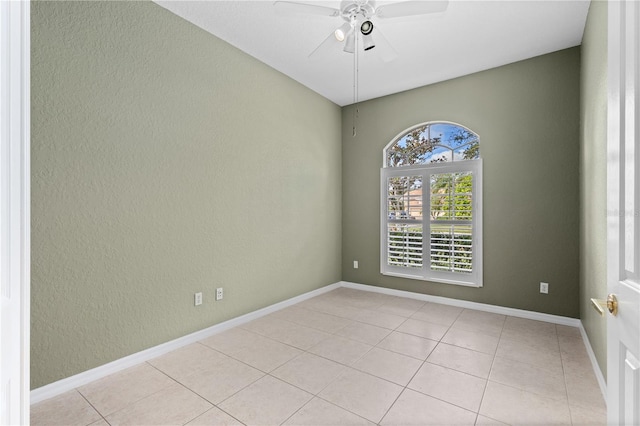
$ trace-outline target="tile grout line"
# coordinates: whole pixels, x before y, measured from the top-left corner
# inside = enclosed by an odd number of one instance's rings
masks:
[[[184,424],[186,424],[205,413],[209,411],[214,407],[219,409],[221,411],[242,423],[239,419],[235,418],[232,414],[225,411],[221,408],[217,404],[201,395],[197,392],[186,385],[182,383],[177,379],[171,376],[167,373],[157,367],[153,365],[148,364],[153,368],[178,384],[196,395],[209,403],[213,406],[208,409],[202,413],[199,414]],[[163,388],[163,389],[156,392],[148,396],[154,395],[167,388]],[[255,383],[258,379],[251,383],[251,384]],[[136,401],[137,402],[145,398],[141,398],[140,400]],[[249,384],[242,389],[246,388]],[[195,342],[198,343],[200,342]]]
[[[467,308],[462,308],[447,330],[440,339],[438,343],[423,362],[421,366],[408,383],[406,387],[408,389],[438,400],[470,412],[476,414],[476,421],[479,414],[482,398],[477,412],[473,411],[449,401],[418,391],[408,387],[415,376],[422,366],[428,363],[428,364],[444,368],[448,370],[454,371],[473,377],[481,379],[485,381],[485,390],[489,380],[488,377],[485,379],[476,375],[465,372],[448,367],[433,363],[428,361],[429,356],[433,353],[440,344],[447,345],[470,350],[480,353],[485,353],[473,350],[472,349],[443,342],[442,340],[449,332],[455,328],[453,326]],[[494,354],[494,360],[495,358],[495,352]],[[483,397],[484,395],[484,389],[483,391]],[[492,364],[493,366],[493,359]]]
[[[500,336],[498,337],[498,341],[493,357],[490,369],[489,370],[489,374],[487,378],[478,409],[476,420],[477,424],[478,418],[482,414],[480,414],[482,406],[490,380],[491,375],[493,368],[497,355],[498,348],[501,340],[502,340],[502,336],[506,322],[508,316],[505,316],[505,320],[503,321],[502,326],[500,332]]]
[[[411,378],[407,383],[407,385],[403,386],[401,390],[385,412],[380,419],[376,424],[380,425],[389,412],[394,406],[400,397],[406,390],[408,385],[415,376],[422,366],[425,361],[423,360],[419,368],[414,373]],[[409,317],[391,332],[394,332],[412,317]],[[378,347],[377,345],[385,339],[383,339],[374,347]],[[434,347],[432,351],[436,348]],[[381,349],[383,348],[378,348]]]
[[[385,379],[357,369],[354,366],[357,362],[363,358],[375,348],[382,349],[377,346],[394,332],[396,332],[399,327],[407,321],[411,317],[402,317],[405,319],[399,325],[390,331],[387,335],[374,345],[368,345],[372,347],[355,360],[353,362],[350,366],[345,366],[346,368],[350,368],[355,370],[364,374],[368,374],[379,379],[395,385],[399,385],[386,379]],[[334,404],[330,401],[326,401],[325,399],[320,396],[320,394],[324,389],[328,388],[330,384],[338,380],[338,378],[343,375],[339,375],[330,383],[325,386],[316,396],[321,399],[338,407],[362,418],[365,418],[358,414],[351,411],[343,407],[338,406]],[[400,396],[406,388],[406,385],[400,392],[389,407],[382,416],[378,422],[375,422],[375,424],[379,425]],[[349,339],[348,337],[342,336],[338,336],[344,338]],[[383,306],[384,303],[379,306],[377,307]],[[369,418],[365,420],[370,421]],[[417,372],[419,369],[415,371]]]
[[[352,368],[365,374],[371,374],[364,371],[360,370],[352,366],[356,363],[370,352],[375,348],[383,349],[378,346],[384,339],[383,337],[383,339],[379,341],[376,345],[372,345],[372,347],[366,352],[357,359],[356,359],[352,365],[348,365],[338,363],[348,368]],[[406,389],[410,389],[408,386],[411,381],[415,376],[419,370],[427,361],[426,359],[421,361],[421,365],[416,371],[408,382],[407,385],[403,386],[403,389],[398,396],[391,405],[390,407],[385,413],[382,418],[384,418],[400,396]],[[452,329],[453,325],[458,318],[459,318],[461,314],[465,309],[462,309],[458,314],[451,324],[447,327],[447,331],[444,332],[442,337],[438,340],[438,345],[444,342],[442,342],[442,338]],[[408,317],[403,317],[406,319],[395,328],[393,329],[389,329],[387,330],[391,330],[390,333],[385,336],[385,338],[389,336],[392,332],[397,332],[402,333],[396,330],[409,319],[412,319],[417,320],[417,319],[413,318],[413,313],[412,316]],[[336,334],[337,333],[344,328],[343,326],[340,330],[336,330],[332,335],[337,336],[351,340],[355,340],[345,336],[341,336]],[[306,326],[305,324],[299,324],[294,321],[289,321],[284,318],[280,318],[283,320],[299,325],[313,329],[315,329],[316,328]],[[442,400],[434,397],[434,398],[444,402],[458,407],[465,410],[469,411],[471,411],[466,408],[458,406],[447,401]],[[390,381],[378,376],[373,375],[373,376],[386,381],[397,385],[397,383],[393,382]],[[324,387],[323,390],[340,377],[340,375],[339,375],[331,382]],[[348,320],[350,320],[355,322],[359,322],[361,321],[353,320],[350,318],[339,317],[337,318],[342,318]],[[492,367],[495,360],[496,352],[494,352],[492,362]],[[307,351],[309,350],[303,350],[304,352],[302,353],[308,353],[313,355],[320,356],[309,352]],[[479,415],[480,407],[478,407],[478,412],[474,413],[476,414],[476,420]],[[266,374],[279,380],[281,380],[276,377],[271,375],[271,372],[267,373]],[[319,393],[313,396],[321,399],[323,399],[322,398],[318,396],[321,391],[322,393],[322,389]],[[363,324],[376,326],[379,327],[381,326],[367,323],[363,323]],[[264,337],[269,338],[278,342],[279,342],[279,341],[270,337],[265,335]],[[485,391],[488,381],[489,381],[488,376],[485,383]],[[305,406],[314,398],[312,397],[308,402],[303,405],[303,407]],[[308,392],[303,389],[296,387],[298,386],[292,385],[293,386],[303,391]],[[501,331],[501,335],[502,335],[502,331],[504,328],[504,321],[502,327]],[[359,308],[353,307],[353,308],[365,310],[367,310],[363,308]],[[294,359],[302,355],[303,354],[300,354],[293,358]],[[281,366],[275,368],[271,371],[274,371]],[[418,309],[414,314],[418,312],[421,309]],[[424,322],[430,323],[432,322],[425,321],[421,321]],[[422,336],[418,336],[416,337],[425,338]],[[324,314],[331,315],[333,314],[326,313]],[[331,361],[335,362],[336,361],[328,359]],[[291,384],[285,381],[284,383]],[[281,342],[280,343],[286,344],[287,343]],[[435,348],[430,352],[431,354]],[[379,306],[383,306],[385,304],[383,304]],[[319,330],[322,331],[327,332],[324,330]],[[302,407],[301,408],[296,411],[296,412],[300,410]],[[401,355],[405,355],[400,353],[399,353]],[[484,391],[483,393],[483,398],[484,396]],[[251,330],[246,330],[249,331],[253,331]],[[441,324],[437,324],[435,325],[439,325]],[[381,328],[385,328],[387,327],[383,327]],[[363,343],[365,342],[361,342],[359,343]],[[297,348],[295,349],[299,349],[301,348]],[[293,416],[295,413],[291,415]],[[326,401],[329,402],[330,404],[330,401]],[[427,339],[430,340],[432,339]],[[389,351],[392,352],[394,351]],[[491,367],[490,370],[491,372]],[[289,418],[291,417],[290,415]]]
[[[279,425],[284,425],[287,421],[293,417],[311,402],[315,397],[315,395],[311,398],[300,407],[296,410],[290,415],[281,422],[280,421]]]
[[[398,400],[408,389],[415,392],[417,392],[410,388],[409,389],[409,385],[427,361],[427,360],[430,355],[440,344],[443,338],[451,327],[450,325],[437,342],[436,346],[433,348],[421,363],[421,364],[408,381],[401,391],[397,396],[381,418],[378,424],[380,424],[388,414],[397,402]],[[409,319],[412,319],[414,314],[423,309],[426,303],[422,307],[396,328],[396,330]],[[462,309],[456,317],[456,321],[460,315],[462,311]],[[430,395],[424,395],[431,397]],[[455,322],[455,320],[451,323]]]
[[[569,398],[568,386],[567,381],[567,372],[565,368],[565,361],[562,355],[562,348],[560,344],[560,337],[558,334],[558,329],[557,324],[555,327],[556,331],[556,335],[560,356],[563,375],[563,381],[565,394],[567,401],[567,408],[569,412],[569,418],[573,426],[574,424],[574,418],[573,420],[574,415],[571,409],[571,402]]]
[[[403,324],[409,319],[412,319],[417,320],[412,316],[418,311],[423,308],[420,308],[411,315],[411,316],[407,317],[402,317],[406,319],[395,328],[393,329],[389,329],[387,330],[391,330],[387,335],[387,336],[374,345],[370,349],[357,359],[354,363],[361,359],[375,347],[376,348],[381,349],[385,349],[379,347],[380,342],[381,342],[388,337],[391,333],[396,332],[404,334],[409,334],[398,331],[398,328]],[[403,386],[403,390],[401,392],[391,405],[390,409],[386,411],[384,416],[383,417],[387,415],[388,412],[395,403],[399,397],[408,387],[408,385],[411,381],[417,372],[424,364],[429,361],[425,360],[421,360],[421,367],[419,367],[414,374],[407,384],[407,385]],[[460,312],[456,317],[452,323],[447,327],[447,330],[443,335],[437,342],[439,342],[437,344],[443,343],[442,338],[452,329],[455,322],[459,317],[464,310],[464,309],[460,311]],[[346,365],[341,363],[339,364],[343,365],[348,368],[352,368],[365,374],[371,374],[366,372],[359,370],[351,365]],[[501,338],[502,340],[502,332],[504,328],[506,321],[506,317],[508,316],[505,316],[505,321],[503,321],[500,333],[499,342]],[[348,339],[349,340],[355,340],[349,337],[337,335],[336,333],[342,329],[342,327],[340,330],[336,330],[333,334],[333,335]],[[490,369],[491,372],[491,370],[495,361],[497,350],[493,352],[492,365]],[[384,379],[384,378],[373,375],[373,376],[386,381],[397,385],[397,383]],[[487,376],[487,378],[485,384],[485,391],[489,380]],[[478,412],[476,412],[476,419],[480,414],[479,415],[480,408],[478,408]],[[360,321],[349,319],[351,318],[345,318],[344,319],[358,322]],[[365,324],[380,327],[374,324],[364,323]],[[364,311],[364,308],[358,308],[352,307],[355,309],[363,309]],[[390,352],[398,353],[396,351],[390,350]],[[463,407],[459,407],[461,408],[469,411],[471,411]],[[313,354],[307,350],[304,352],[308,353]],[[441,400],[442,401],[451,404],[451,403],[447,401]],[[425,338],[422,336],[415,336],[421,338]],[[408,356],[407,355],[400,353],[397,354]],[[332,315],[325,312],[322,312],[328,315]],[[421,321],[424,322],[430,323],[431,322],[425,321]],[[321,355],[314,354],[313,355],[319,356]],[[378,307],[383,306],[384,306],[384,304],[383,304]],[[484,398],[484,393],[483,391],[483,397],[481,398]],[[456,404],[452,404],[452,405],[457,406]],[[300,324],[304,326],[306,325],[302,324]],[[429,340],[433,340],[431,339],[426,339]],[[340,317],[338,318],[342,318],[344,317]],[[314,327],[310,327],[308,328],[312,328]],[[381,328],[385,328],[387,327],[383,327]],[[318,398],[322,398],[318,396]],[[438,399],[440,398],[436,398],[434,399]]]
[[[478,415],[479,417],[480,406],[478,407],[478,411],[476,412],[465,407],[460,406],[454,403],[420,392],[408,387],[409,384],[423,365],[427,363],[434,365],[437,365],[446,369],[459,372],[485,381],[485,391],[489,380],[488,377],[486,378],[467,373],[454,369],[436,364],[430,363],[427,356],[422,362],[421,365],[412,376],[407,385],[403,386],[403,389],[386,412],[383,418],[387,415],[402,393],[408,389],[417,392],[421,394],[467,411],[476,414],[476,420]],[[429,324],[444,326],[443,324],[434,323],[429,321],[424,321],[419,319],[413,318],[413,315],[423,309],[426,304],[416,311],[395,329],[391,332],[396,332],[413,336],[429,340],[436,340],[425,338],[425,337],[402,332],[397,330],[406,320],[411,319]],[[441,344],[449,345],[442,340],[451,329],[460,316],[468,308],[462,308],[450,325],[446,326],[447,330],[443,334],[441,338],[437,341],[437,345],[430,353],[430,354]],[[373,376],[391,383],[398,385],[398,384],[381,377],[359,370],[357,370],[366,374],[370,374]],[[451,345],[452,346],[470,350],[483,354],[484,352],[472,350],[472,349],[456,345]],[[501,335],[504,328],[504,325],[508,316],[504,315],[505,318],[502,323],[500,333]],[[493,352],[492,367],[496,355],[496,351]],[[385,350],[387,350],[378,346],[380,342],[373,347]],[[398,354],[409,356],[404,354],[400,353]],[[483,392],[483,398],[484,396],[484,390]],[[395,351],[389,350],[391,352]]]
[[[350,370],[356,371],[401,387],[401,390],[379,420],[378,425],[388,415],[400,398],[408,389],[470,412],[474,411],[448,401],[420,392],[409,387],[410,383],[414,380],[419,371],[427,364],[438,365],[427,361],[439,345],[449,345],[473,351],[476,351],[467,347],[443,342],[443,340],[454,327],[455,323],[459,320],[465,311],[477,311],[473,309],[462,308],[437,341],[426,337],[397,330],[410,319],[428,324],[445,325],[422,320],[413,317],[430,302],[426,302],[409,316],[399,315],[382,311],[383,313],[404,319],[395,328],[383,327],[379,325],[333,314],[323,311],[292,305],[292,306],[347,321],[356,324],[362,324],[373,327],[377,327],[388,331],[386,335],[375,344],[366,343],[338,333],[350,325],[343,326],[331,332],[284,318],[275,316],[279,319],[305,329],[320,331],[328,335],[312,345],[304,349],[243,327],[239,325],[229,330],[240,329],[288,347],[296,349],[299,353],[266,372],[215,348],[204,344],[202,340],[195,342],[228,358],[260,372],[261,376],[224,399],[220,402],[221,404],[267,376],[307,393],[312,397],[285,419],[282,423],[286,422],[308,405],[313,399],[317,398],[354,415],[364,419],[362,416],[323,398],[320,394]],[[271,374],[278,369],[290,362],[304,355],[307,354],[327,360],[343,367],[345,370],[336,376],[315,393],[310,392]],[[420,360],[420,365],[403,386],[395,382],[357,368],[356,364],[373,351],[374,348],[415,359]],[[336,337],[367,345],[369,348],[348,364],[336,361],[309,351],[330,337]],[[435,342],[436,344],[423,360],[394,350],[378,346],[394,333],[399,333]],[[500,342],[508,340],[503,336],[510,315],[503,315],[504,317],[498,338],[498,343],[493,353],[489,370],[475,418],[477,423],[495,363]],[[238,421],[241,421],[223,410],[216,404],[201,395],[164,371],[150,363],[154,359],[141,362],[139,365],[146,364],[162,374],[183,388],[191,392],[211,404],[213,406],[188,421],[191,421],[209,411],[214,407]],[[382,307],[388,305],[392,300],[377,304],[373,308],[356,306],[348,303],[354,301],[361,304],[370,303],[365,299],[353,299],[345,298],[348,300],[338,306],[367,313],[380,313]],[[553,328],[556,334],[555,340],[558,345],[563,376],[564,389],[571,422],[573,423],[573,417],[569,400],[567,381],[566,363],[560,348],[560,337],[557,323]],[[140,401],[165,390],[167,386],[159,390],[129,403],[124,407],[113,412],[115,413]],[[97,412],[104,422],[109,423],[106,419],[77,387],[73,389],[79,393],[86,402]],[[469,373],[445,366],[439,366],[446,369],[481,378]],[[503,384],[514,389],[543,396],[519,387]]]
[[[348,326],[342,327],[331,335],[365,344],[371,347],[359,357],[354,360],[350,365],[343,364],[339,362],[305,350],[305,353],[325,359],[336,363],[346,368],[365,374],[370,374],[371,376],[388,382],[397,385],[396,383],[390,381],[355,368],[354,365],[374,349],[378,347],[377,345],[397,329],[401,325],[409,318],[405,318],[405,320],[394,329],[386,329],[391,331],[375,345],[370,345],[367,343],[356,340],[345,336],[339,335],[337,333]],[[327,400],[320,396],[321,393],[345,374],[347,372],[344,372],[336,376],[319,391],[315,394],[311,394],[314,396],[310,400],[297,410],[283,422],[280,424],[283,424],[292,417],[315,398],[317,398],[352,414],[368,421],[371,421],[344,407],[339,406]],[[349,318],[340,317],[336,316],[336,317],[356,322],[360,321]],[[360,322],[361,324],[371,325],[382,328],[387,328],[371,324]],[[386,411],[380,420],[381,421],[386,414]],[[358,309],[367,310],[363,308],[356,308]],[[399,397],[402,392],[401,390],[398,396]],[[375,424],[379,424],[381,422],[376,422]],[[295,385],[285,382],[293,386]],[[297,388],[299,389],[303,390],[305,389]],[[324,313],[330,315],[332,314]],[[379,306],[385,305],[383,304]],[[391,406],[393,406],[393,402]]]
[[[183,426],[184,426],[193,421],[199,417],[214,409],[214,408],[219,410],[230,417],[235,420],[242,425],[246,425],[244,423],[229,413],[225,411],[213,403],[213,407],[211,407],[202,413],[199,414],[185,423],[183,423]]]
[[[283,421],[283,423],[293,416],[316,397],[334,405],[318,395],[331,384],[340,378],[342,374],[338,375],[321,390],[316,395],[310,392],[271,374],[274,371],[291,361],[305,354],[309,354],[335,363],[347,368],[354,368],[350,366],[308,351],[326,339],[324,339],[311,347],[307,349],[302,349],[277,340],[265,335],[263,335],[252,330],[241,327],[244,330],[255,334],[281,344],[286,345],[301,351],[301,353],[279,365],[268,372],[256,368],[232,356],[219,351],[199,341],[197,342],[208,348],[218,352],[235,360],[259,371],[264,375],[221,401],[221,404],[248,387],[267,376],[271,377],[286,384],[294,387],[313,396],[306,403]],[[363,343],[347,337],[335,334],[344,328],[343,327],[331,333],[324,330],[320,330],[328,334],[349,340],[353,340],[359,343]],[[372,348],[370,348],[353,362],[356,362],[372,350],[374,346],[366,344]],[[362,418],[364,418],[350,411],[343,407],[338,407]],[[297,325],[304,326],[306,325],[296,323],[292,321],[287,321]],[[351,319],[334,316],[338,318],[350,320]],[[224,411],[217,404],[213,405]],[[307,327],[311,329],[318,330],[312,327]],[[327,316],[332,314],[325,313]],[[279,318],[286,321],[285,318]]]
[[[96,408],[89,402],[88,398],[83,395],[81,391],[77,387],[76,389],[89,403],[104,419],[109,425],[110,423],[105,418],[133,405],[147,398],[165,390],[169,386],[165,386],[160,389],[153,392],[149,394],[139,398],[116,410],[108,413],[104,415]],[[150,367],[158,371],[172,380],[174,381],[176,380],[169,376],[164,372],[158,369],[146,361],[145,361],[137,365],[129,368],[135,368],[146,364]],[[104,378],[112,376],[112,375],[108,375]],[[118,374],[123,372],[115,373],[113,375]]]
[[[75,388],[75,391],[87,402],[106,423],[110,425],[110,424],[98,409],[89,401],[85,395],[80,392],[79,388]],[[87,425],[90,425],[96,422],[96,421],[92,422]]]
[[[560,402],[563,402],[556,398],[538,393],[518,386],[495,381],[487,380],[487,386],[490,381],[497,384],[529,394],[533,395],[539,398]],[[564,362],[562,358],[559,342],[559,335],[557,331],[557,324],[554,324],[554,331],[559,350],[558,353],[560,357],[563,374],[563,382],[565,386],[566,405],[569,412],[569,418],[572,425],[573,423],[566,383],[566,376],[564,370]],[[523,361],[515,360],[514,361],[526,364],[535,368],[539,369],[542,367]],[[530,346],[529,344],[522,342],[523,345]],[[503,338],[502,333],[501,332],[500,342]],[[494,359],[494,363],[497,356],[497,350]],[[503,358],[509,360],[513,360],[512,358]],[[506,329],[503,325],[503,331]],[[544,335],[549,333],[540,333]],[[507,316],[508,319],[511,316]],[[538,332],[532,332],[535,334]]]

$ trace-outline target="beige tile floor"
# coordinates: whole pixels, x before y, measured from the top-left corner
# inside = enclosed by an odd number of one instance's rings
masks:
[[[33,425],[116,425],[120,424],[257,425],[503,425],[605,424],[605,406],[586,351],[577,328],[355,290],[340,288],[89,384],[30,407]]]

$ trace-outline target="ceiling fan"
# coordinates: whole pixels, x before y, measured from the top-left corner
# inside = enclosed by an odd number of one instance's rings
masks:
[[[380,20],[413,16],[442,12],[448,8],[448,0],[410,1],[403,1],[381,5],[376,8],[375,0],[343,0],[340,5],[340,9],[313,4],[277,0],[273,3],[277,11],[284,13],[296,13],[309,14],[330,17],[340,17],[345,22],[327,37],[309,56],[311,58],[319,56],[337,44],[343,43],[343,52],[354,53],[360,45],[364,51],[369,51],[375,48],[382,60],[388,62],[392,60],[397,56],[397,52],[387,40],[374,22]]]

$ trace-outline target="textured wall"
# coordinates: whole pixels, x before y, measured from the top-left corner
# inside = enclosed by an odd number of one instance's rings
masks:
[[[353,107],[343,108],[343,279],[349,281],[572,317],[579,316],[579,200],[578,196],[580,48],[572,48],[475,74],[363,103],[359,107],[356,138],[352,138]],[[445,120],[463,124],[480,135],[483,161],[484,207],[484,288],[472,288],[385,276],[379,273],[380,171],[383,147],[398,133],[416,123]],[[539,294],[539,281],[551,283],[549,295]],[[352,260],[359,260],[359,270],[352,269]]]
[[[580,291],[581,309],[580,316],[601,369],[606,378],[606,321],[590,306],[590,298],[594,297],[604,299],[607,293],[606,276],[606,154],[607,126],[607,3],[603,1],[592,1],[590,7],[582,45],[580,134],[581,148],[580,164],[581,170],[580,183],[581,187],[580,196],[581,206],[580,227],[581,233],[580,256]]]
[[[297,83],[151,2],[74,2],[32,2],[32,300],[31,309],[32,389],[242,314],[340,280],[341,262],[341,128],[340,108]],[[214,303],[214,288],[225,287],[225,300]],[[193,307],[193,294],[202,290],[205,304]]]

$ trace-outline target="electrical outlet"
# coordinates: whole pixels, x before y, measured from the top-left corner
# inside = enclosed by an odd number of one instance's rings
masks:
[[[200,292],[196,293],[195,292],[194,298],[194,302],[195,306],[198,306],[202,304],[202,293]]]
[[[223,298],[223,288],[217,288],[216,291],[216,300],[222,300]]]
[[[540,282],[540,293],[547,294],[548,294],[549,290],[549,284],[544,282]]]
[[[354,260],[353,263],[353,267],[354,269],[358,269],[359,265],[358,261],[356,260]]]

